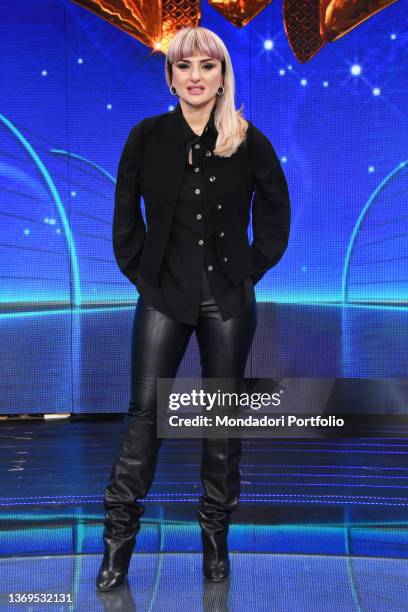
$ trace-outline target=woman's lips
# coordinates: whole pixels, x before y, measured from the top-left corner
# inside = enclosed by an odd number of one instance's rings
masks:
[[[203,92],[204,90],[205,89],[200,87],[200,88],[196,87],[198,88],[187,88],[189,92],[190,93],[195,94],[199,94]]]

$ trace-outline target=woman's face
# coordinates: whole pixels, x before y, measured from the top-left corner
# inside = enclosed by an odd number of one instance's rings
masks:
[[[200,106],[212,100],[214,101],[219,87],[223,84],[222,71],[222,65],[220,60],[210,58],[204,55],[195,55],[189,57],[183,58],[173,64],[173,75],[172,84],[175,88],[179,98],[188,104],[196,106]]]

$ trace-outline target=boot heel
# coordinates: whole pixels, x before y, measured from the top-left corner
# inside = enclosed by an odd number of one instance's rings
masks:
[[[104,557],[96,579],[96,586],[98,590],[105,591],[111,590],[116,588],[123,584],[127,575],[136,538],[134,536],[125,540],[117,541],[107,538],[105,540],[105,548]]]
[[[230,562],[228,554],[227,536],[227,532],[212,533],[202,530],[203,560],[203,574],[208,581],[219,582],[228,579],[230,572]]]

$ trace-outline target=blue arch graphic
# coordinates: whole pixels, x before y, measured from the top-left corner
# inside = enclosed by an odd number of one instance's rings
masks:
[[[374,191],[363,207],[352,232],[350,240],[347,248],[342,275],[342,286],[341,293],[342,303],[344,304],[348,302],[347,282],[353,248],[358,234],[364,219],[371,205],[390,180],[398,173],[408,165],[408,159],[407,161],[402,162],[383,179]]]
[[[59,155],[69,156],[70,157],[84,162],[91,166],[97,170],[103,175],[109,179],[112,183],[116,184],[116,179],[107,171],[102,167],[94,162],[82,156],[77,154],[71,153],[67,151],[59,149],[50,149],[50,152]]]
[[[80,307],[82,302],[78,261],[74,240],[68,219],[66,215],[63,203],[56,187],[45,165],[36,152],[31,144],[12,122],[8,120],[5,116],[0,113],[0,119],[3,123],[12,133],[24,147],[40,172],[47,186],[56,205],[62,223],[63,229],[67,242],[72,272],[73,284],[73,302],[76,307]]]

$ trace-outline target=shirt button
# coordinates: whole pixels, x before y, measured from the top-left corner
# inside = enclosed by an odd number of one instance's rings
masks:
[[[194,170],[197,174],[198,173],[200,169],[199,167],[195,167]]]
[[[222,205],[221,204],[217,204],[217,208],[219,211],[222,207]]]
[[[219,237],[221,237],[221,239],[224,235],[224,232],[222,231],[220,232],[219,233]]]
[[[216,180],[216,177],[214,176],[210,176],[209,179],[212,183],[213,182]]]
[[[195,189],[195,194],[200,194],[200,189]]]
[[[194,145],[195,149],[199,149],[200,148],[200,144],[196,144]]]
[[[204,244],[204,240],[200,239],[198,242],[199,245],[203,245]]]
[[[211,265],[210,264],[207,268],[208,271],[212,271],[213,270],[213,266]]]
[[[198,213],[196,216],[196,219],[200,220],[202,218],[202,214]]]
[[[212,153],[210,153],[212,152],[207,150],[205,153],[205,157],[206,155],[207,157],[211,156]]]
[[[228,257],[224,257],[223,260],[225,262],[229,261],[228,260]]]

